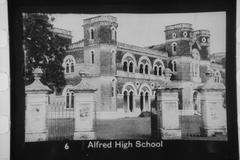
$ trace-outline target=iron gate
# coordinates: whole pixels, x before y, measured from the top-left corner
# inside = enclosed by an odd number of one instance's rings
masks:
[[[66,107],[65,103],[63,102],[55,102],[53,103],[48,105],[47,112],[47,122],[48,136],[48,140],[71,140],[73,139],[74,129],[74,108]]]

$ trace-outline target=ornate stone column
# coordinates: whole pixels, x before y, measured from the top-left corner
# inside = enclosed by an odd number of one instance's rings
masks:
[[[208,136],[213,136],[218,133],[222,133],[224,136],[226,133],[226,109],[223,107],[224,105],[223,93],[225,89],[225,86],[221,83],[215,83],[214,80],[213,74],[214,74],[212,70],[208,70],[206,73],[207,78],[207,82],[202,86],[201,86],[197,89],[200,91],[201,95],[201,106],[203,125],[203,135]]]
[[[75,127],[73,140],[82,140],[95,139],[95,127],[96,113],[95,102],[94,93],[97,89],[92,88],[88,83],[86,78],[82,78],[82,80],[78,85],[74,86],[72,90],[75,94],[75,99],[74,103],[75,111],[74,109]]]
[[[43,72],[40,68],[36,68],[33,72],[34,78],[34,82],[31,84],[25,87],[26,99],[25,121],[25,141],[27,142],[42,141],[46,141],[47,139],[47,133],[48,133],[46,124],[47,114],[48,97],[51,90],[48,86],[43,85],[40,80],[40,78]]]
[[[145,98],[145,94],[147,93],[143,93],[143,107],[142,112],[148,111],[146,109]]]
[[[128,114],[130,112],[129,103],[129,97],[130,95],[128,91],[127,96],[127,110],[126,108],[127,112]]]
[[[150,113],[151,109],[151,94],[149,92],[148,99],[148,110]]]

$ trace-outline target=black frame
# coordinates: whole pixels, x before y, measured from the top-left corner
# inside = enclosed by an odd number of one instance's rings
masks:
[[[238,159],[239,155],[238,150],[237,103],[236,80],[236,39],[235,35],[236,27],[236,1],[225,0],[211,1],[203,0],[194,2],[189,0],[182,1],[178,0],[172,1],[172,0],[156,3],[150,1],[146,1],[141,3],[136,1],[112,1],[108,2],[88,0],[83,1],[71,0],[58,1],[56,0],[52,1],[42,0],[35,1],[31,0],[19,0],[17,1],[9,0],[8,4],[9,16],[10,50],[11,92],[11,159],[68,159],[128,159],[132,158],[137,159],[144,159],[152,157],[164,159],[174,159],[178,158],[183,159]],[[147,13],[179,13],[202,12],[214,12],[216,11],[225,11],[227,19],[226,22],[227,27],[226,46],[226,102],[228,107],[227,112],[228,142],[220,141],[203,141],[169,140],[165,140],[163,148],[156,149],[138,148],[134,148],[126,150],[116,149],[87,149],[88,141],[67,141],[24,143],[24,118],[25,114],[24,83],[23,79],[24,71],[24,57],[22,47],[22,12],[35,12],[58,13]],[[63,149],[67,142],[70,148],[67,150]]]

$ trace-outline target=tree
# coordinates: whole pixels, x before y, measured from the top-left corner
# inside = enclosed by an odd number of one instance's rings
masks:
[[[42,83],[48,86],[52,89],[57,89],[58,91],[61,87],[65,85],[64,73],[64,69],[62,66],[62,62],[65,55],[65,50],[64,46],[60,43],[60,39],[57,34],[52,31],[53,27],[52,22],[54,19],[47,14],[37,13],[28,14],[24,13],[23,16],[23,46],[25,57],[25,86],[33,82],[33,75],[32,73],[35,68],[40,67],[43,71],[43,75],[41,78]]]

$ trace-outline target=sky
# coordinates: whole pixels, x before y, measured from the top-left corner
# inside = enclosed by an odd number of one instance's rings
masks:
[[[204,12],[200,13],[162,14],[106,14],[111,15],[117,18],[118,25],[117,32],[117,41],[143,47],[164,43],[165,41],[165,34],[164,32],[165,26],[180,23],[191,23],[194,30],[205,29],[211,30],[210,31],[211,36],[210,41],[210,53],[221,52],[225,52],[226,46],[226,12]],[[73,38],[73,42],[83,39],[83,30],[82,26],[83,22],[83,19],[105,14],[52,14],[53,17],[55,17],[55,21],[53,23],[54,27],[60,28],[72,31]]]

